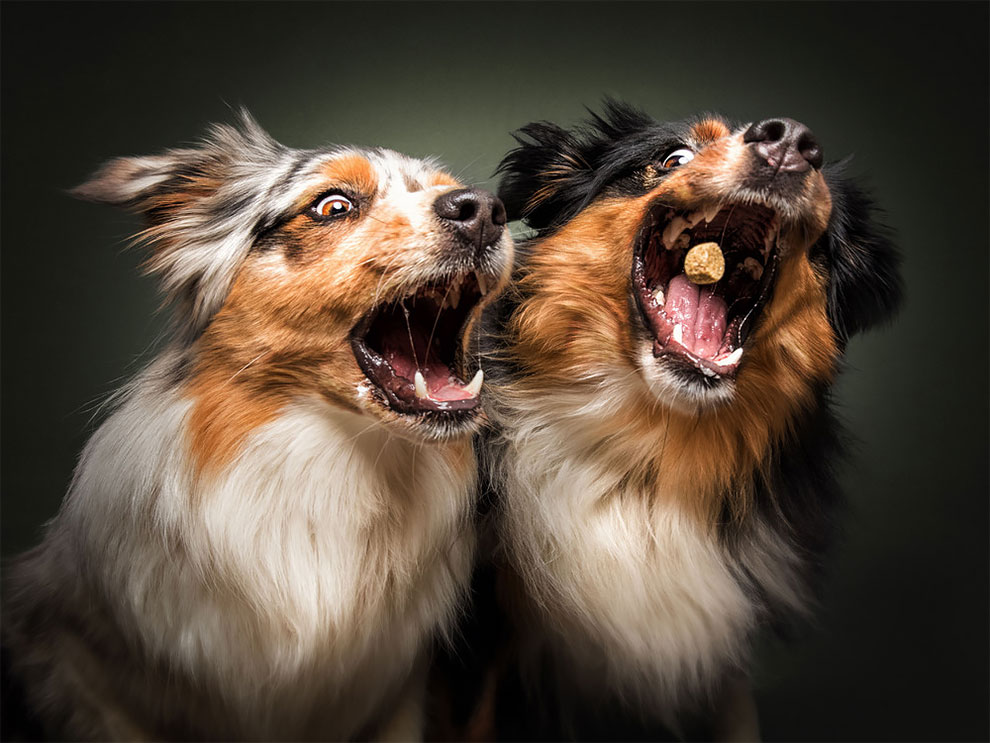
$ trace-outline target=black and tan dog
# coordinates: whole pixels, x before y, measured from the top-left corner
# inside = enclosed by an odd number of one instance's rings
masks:
[[[744,692],[750,646],[759,628],[808,613],[838,498],[833,470],[842,452],[841,434],[828,400],[849,336],[891,316],[900,296],[899,259],[867,196],[834,166],[824,164],[822,147],[808,127],[786,117],[739,125],[711,116],[666,125],[624,105],[611,103],[585,127],[570,131],[545,122],[526,126],[503,163],[500,195],[512,217],[537,230],[521,248],[514,286],[492,323],[493,342],[487,370],[496,430],[490,449],[498,557],[515,622],[516,642],[537,646],[538,665],[573,698],[602,700],[607,694],[676,729],[701,714],[709,736],[756,736],[755,714]],[[693,245],[715,242],[726,267],[719,281],[698,284],[685,273],[685,257]],[[520,727],[512,735],[548,735]]]

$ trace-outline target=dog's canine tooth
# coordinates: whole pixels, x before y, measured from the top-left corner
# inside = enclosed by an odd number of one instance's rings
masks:
[[[743,268],[753,280],[759,280],[762,278],[763,270],[763,266],[754,258],[750,257],[746,257],[742,264]]]
[[[477,397],[480,393],[484,379],[484,372],[480,367],[470,382],[465,386],[464,390],[469,393],[473,397]]]
[[[764,241],[764,247],[762,252],[765,258],[769,254],[776,241],[777,236],[776,229],[772,229],[768,233]]]
[[[683,217],[675,216],[663,231],[662,240],[665,248],[670,249],[674,246],[675,242],[684,229],[688,227],[688,223]]]
[[[674,341],[682,345],[684,341],[684,327],[682,323],[677,323],[674,327],[672,335]]]
[[[706,224],[709,223],[716,217],[720,210],[720,207],[717,203],[707,208],[703,209],[703,214]]]
[[[476,269],[475,274],[479,290],[482,296],[486,295],[488,290],[487,281],[482,271]]]
[[[715,362],[722,366],[728,366],[736,364],[740,360],[743,353],[743,348],[741,347],[724,357],[716,359]]]
[[[428,389],[423,374],[417,369],[414,376],[415,395],[422,400],[428,398]]]

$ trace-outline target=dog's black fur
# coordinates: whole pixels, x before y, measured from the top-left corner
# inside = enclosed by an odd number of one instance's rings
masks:
[[[671,123],[658,122],[636,108],[606,100],[603,115],[593,113],[585,125],[569,130],[548,122],[530,123],[514,135],[519,145],[502,160],[498,170],[502,177],[499,194],[511,220],[521,220],[536,233],[529,244],[551,235],[600,197],[642,196],[657,184],[647,185],[642,170],[685,140],[687,130],[697,119]],[[832,197],[832,210],[826,231],[808,252],[811,263],[826,281],[828,318],[841,352],[851,336],[892,318],[901,301],[900,255],[871,198],[847,173],[849,160],[823,165],[822,172]],[[817,390],[817,404],[795,422],[792,435],[773,449],[770,476],[755,484],[755,505],[764,521],[786,534],[799,546],[809,584],[818,587],[841,505],[836,468],[848,446],[845,433],[833,412],[828,388]],[[496,701],[494,736],[500,739],[532,739],[566,737],[585,739],[658,739],[671,734],[614,707],[591,714],[581,710],[571,724],[558,725],[554,708],[560,701],[542,676],[530,677],[531,693],[524,693],[522,678],[513,671],[504,674]],[[505,637],[512,618],[493,616],[492,601],[486,597],[478,601],[487,616],[471,619],[464,640],[475,648],[463,656],[479,666],[494,663],[497,655],[489,643],[493,633]],[[507,320],[524,297],[511,289],[488,315],[488,333],[494,339],[502,336]],[[767,625],[789,635],[793,617],[778,611],[765,596],[754,599],[764,606]],[[516,372],[494,349],[485,373],[496,385]],[[475,590],[487,596],[495,589],[491,566],[481,568]],[[728,513],[720,525],[720,535],[731,551],[736,522]],[[681,730],[689,738],[711,734],[703,718]],[[498,511],[498,493],[488,490],[483,499],[484,518]],[[524,266],[528,252],[526,242],[517,247],[517,264]],[[451,664],[461,675],[470,663]],[[497,434],[489,437],[486,447],[496,447]],[[755,587],[759,583],[742,576],[740,582]],[[491,560],[499,566],[497,546]],[[525,626],[515,626],[515,632],[525,634]],[[490,639],[478,641],[479,633]]]

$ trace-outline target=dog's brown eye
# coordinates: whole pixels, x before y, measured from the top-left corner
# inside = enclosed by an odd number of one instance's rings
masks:
[[[322,198],[311,208],[315,215],[321,218],[330,218],[343,215],[352,210],[354,207],[353,203],[346,197],[340,194],[330,194]]]
[[[681,148],[672,152],[665,157],[662,163],[663,168],[668,169],[683,165],[689,162],[694,158],[695,154],[692,150],[685,148]]]

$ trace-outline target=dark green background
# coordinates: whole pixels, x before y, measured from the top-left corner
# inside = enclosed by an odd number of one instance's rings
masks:
[[[867,177],[898,233],[905,256],[908,302],[893,326],[853,340],[838,394],[842,414],[861,442],[845,477],[853,508],[817,626],[790,648],[769,647],[760,655],[759,693],[765,736],[775,740],[986,740],[988,735],[988,98],[988,4],[472,4],[4,4],[2,8],[2,544],[6,556],[32,545],[63,494],[99,401],[146,360],[164,326],[153,281],[139,276],[140,252],[122,250],[137,222],[111,209],[74,202],[63,193],[109,156],[148,153],[195,139],[209,121],[232,119],[231,107],[246,105],[277,139],[296,147],[341,142],[388,146],[415,155],[437,155],[467,181],[493,186],[491,171],[511,143],[509,131],[537,118],[573,124],[606,93],[640,105],[661,119],[714,110],[744,121],[785,114],[811,125],[831,158],[856,153],[852,170]]]

